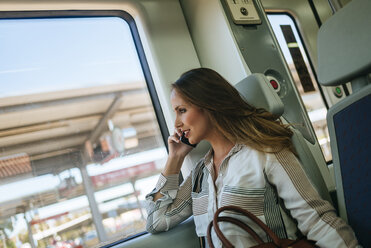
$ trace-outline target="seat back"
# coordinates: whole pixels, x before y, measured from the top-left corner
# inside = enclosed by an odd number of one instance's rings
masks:
[[[353,93],[330,108],[327,115],[327,119],[334,167],[339,213],[342,218],[347,221],[354,230],[361,245],[365,247],[371,247],[371,214],[369,210],[371,206],[371,183],[369,178],[371,162],[370,154],[371,150],[371,86],[370,82],[371,62],[371,34],[370,30],[371,22],[371,16],[369,12],[371,8],[371,0],[353,0],[333,15],[320,29],[318,37],[318,57],[319,61],[318,76],[319,82],[325,86],[335,86],[351,81]]]
[[[255,107],[264,109],[278,116],[282,115],[284,111],[284,105],[280,98],[273,88],[264,74],[256,73],[250,75],[235,85],[235,86],[242,96],[247,102]],[[293,134],[292,139],[293,145],[303,168],[312,184],[323,199],[332,202],[326,185],[318,164],[317,163],[315,158],[303,136],[299,131],[292,127]],[[330,177],[329,172],[328,175]]]
[[[371,105],[371,85],[368,85],[365,89],[358,91],[332,107],[328,113],[327,118],[335,174],[339,213],[342,218],[347,221],[354,230],[361,244],[365,247],[371,247],[370,230],[371,232],[371,214],[370,210],[371,206],[371,183],[370,179],[371,173],[371,159],[370,155],[371,151],[371,115],[370,111]]]

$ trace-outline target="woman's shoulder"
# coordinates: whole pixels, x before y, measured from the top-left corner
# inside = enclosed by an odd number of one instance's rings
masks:
[[[267,160],[268,159],[273,159],[272,154],[271,152],[266,152],[260,151],[249,146],[244,144],[240,144],[240,149],[238,153],[239,158],[240,157],[247,158],[251,158],[255,157],[261,159]]]
[[[287,164],[298,163],[298,160],[296,156],[291,150],[287,148],[276,151],[272,150],[269,150],[265,152],[257,150],[246,145],[242,145],[241,149],[239,152],[238,157],[237,155],[238,160],[246,160],[255,161],[257,160],[261,162],[259,163],[265,164],[268,166],[273,166],[278,164],[278,165],[283,163]]]
[[[231,161],[229,161],[233,164],[237,164],[244,167],[247,165],[255,167],[256,166],[260,167],[265,166],[267,162],[269,162],[270,157],[269,153],[262,152],[243,144],[241,144],[238,151],[233,155],[231,157]]]
[[[288,170],[286,169],[292,170],[297,168],[301,168],[301,166],[300,162],[296,156],[291,150],[287,148],[288,149],[283,149],[275,152],[268,155],[268,159],[269,163],[268,164],[267,173],[275,169],[280,169]]]
[[[272,153],[272,156],[274,160],[280,163],[296,163],[298,162],[298,158],[297,157],[290,149],[286,148]]]

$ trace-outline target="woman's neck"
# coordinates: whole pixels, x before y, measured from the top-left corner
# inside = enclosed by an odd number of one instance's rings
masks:
[[[234,145],[233,143],[226,139],[222,142],[220,143],[216,143],[212,144],[211,145],[213,149],[214,155],[215,158],[223,157],[223,158],[227,155]]]
[[[215,169],[218,171],[221,163],[226,156],[235,144],[233,143],[220,133],[214,133],[214,135],[208,140],[210,143],[212,147],[213,151],[213,157]]]

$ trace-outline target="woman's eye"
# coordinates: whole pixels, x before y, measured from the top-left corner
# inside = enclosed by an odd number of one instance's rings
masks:
[[[186,111],[186,109],[179,109],[180,114],[181,113],[185,113]]]

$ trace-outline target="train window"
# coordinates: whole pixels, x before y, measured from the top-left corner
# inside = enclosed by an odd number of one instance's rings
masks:
[[[269,14],[267,15],[279,44],[294,81],[296,85],[314,129],[318,140],[325,158],[327,162],[332,160],[326,119],[327,109],[314,75],[310,62],[293,19],[289,15],[283,14]]]
[[[62,17],[6,18],[0,19],[0,212],[0,247],[31,247],[90,247],[103,242],[112,242],[144,231],[146,214],[143,208],[144,195],[151,191],[156,182],[167,154],[161,129],[163,117],[158,107],[154,107],[156,96],[151,90],[147,68],[132,26],[126,19],[119,17],[96,16],[92,17],[78,16],[68,17],[68,13],[62,13]]]

